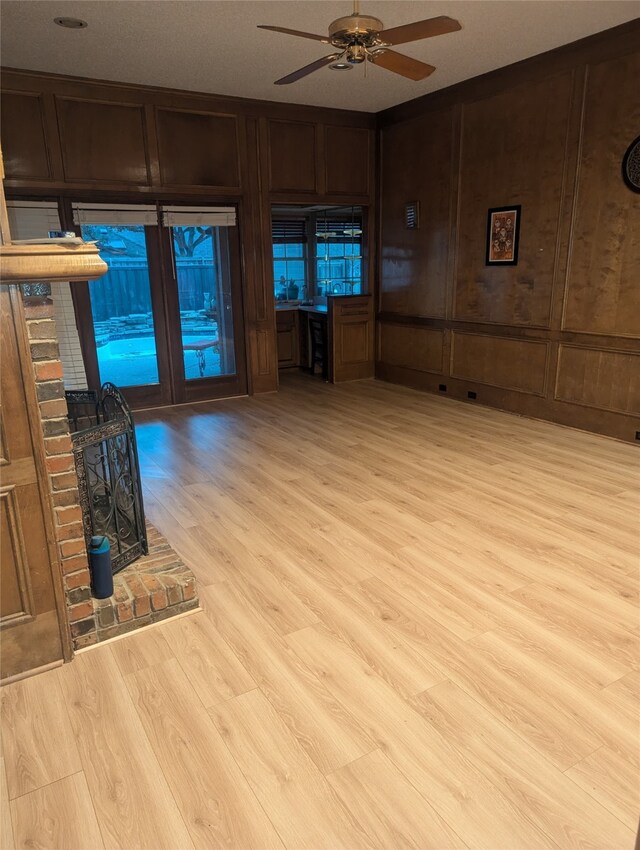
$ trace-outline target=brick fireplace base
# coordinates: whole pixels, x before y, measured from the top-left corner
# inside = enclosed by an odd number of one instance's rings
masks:
[[[91,598],[89,571],[72,449],[52,301],[39,296],[25,298],[24,304],[45,446],[46,463],[55,518],[56,543],[64,584],[73,648],[79,649],[152,623],[198,607],[198,601],[194,576],[156,529],[147,522],[149,553],[114,576],[114,595],[105,601]]]
[[[91,599],[92,611],[88,617],[73,624],[72,629],[75,647],[80,648],[117,636],[169,617],[197,608],[199,604],[194,576],[156,528],[147,522],[149,553],[128,566],[114,576],[114,595],[106,599]]]

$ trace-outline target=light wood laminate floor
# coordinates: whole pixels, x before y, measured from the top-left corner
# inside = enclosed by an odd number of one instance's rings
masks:
[[[481,848],[488,850],[632,849],[638,816],[638,523],[640,454],[631,445],[373,381],[337,386],[288,375],[279,394],[143,413],[136,416],[148,515],[196,573],[204,610],[78,655],[72,664],[3,688],[2,847],[90,850],[97,848],[287,850]]]

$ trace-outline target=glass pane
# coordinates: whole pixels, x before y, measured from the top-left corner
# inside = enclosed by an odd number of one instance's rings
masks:
[[[301,243],[286,242],[286,243],[273,243],[273,258],[274,288],[276,301],[288,301],[305,299],[306,293],[305,244]]]
[[[101,382],[109,381],[121,387],[155,384],[159,381],[154,323],[144,225],[83,225],[81,234],[85,240],[96,240],[102,257],[110,269],[102,278],[90,282],[89,286],[100,378]]]
[[[172,228],[175,263],[178,288],[182,343],[185,378],[189,380],[235,374],[236,368],[234,343],[230,272],[227,254],[227,239],[226,228],[181,226]]]
[[[317,261],[316,268],[318,287],[318,294],[344,294],[349,295],[360,294],[362,281],[361,246],[360,242],[344,241],[317,243]]]

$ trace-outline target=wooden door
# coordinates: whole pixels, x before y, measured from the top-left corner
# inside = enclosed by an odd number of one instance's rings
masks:
[[[66,627],[59,619],[57,600],[61,599],[61,587],[54,582],[54,571],[57,567],[51,510],[48,499],[43,444],[28,345],[20,291],[18,286],[0,285],[0,353],[2,365],[0,372],[0,628],[0,678],[7,680],[60,661],[68,647]]]
[[[192,303],[184,299],[189,277],[176,252],[177,232],[196,228],[175,226],[160,228],[166,301],[166,324],[169,330],[170,358],[172,366],[172,397],[174,403],[193,402],[247,394],[247,377],[238,229],[234,226],[206,226],[199,228],[205,238],[201,255],[198,260],[208,290],[206,302]],[[199,316],[197,329],[190,328],[190,314],[194,307]],[[202,318],[202,306],[212,308],[205,311],[206,320]]]

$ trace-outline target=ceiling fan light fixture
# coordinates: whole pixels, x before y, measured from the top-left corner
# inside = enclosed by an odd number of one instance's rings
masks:
[[[440,16],[395,27],[385,30],[382,20],[359,12],[359,0],[354,0],[353,13],[335,20],[329,26],[328,36],[320,35],[278,26],[260,25],[260,28],[330,44],[337,52],[320,58],[276,81],[277,86],[296,82],[314,72],[330,66],[333,70],[347,70],[353,65],[369,62],[413,81],[423,80],[437,69],[433,66],[389,48],[395,46],[461,30],[460,22],[447,16]]]

